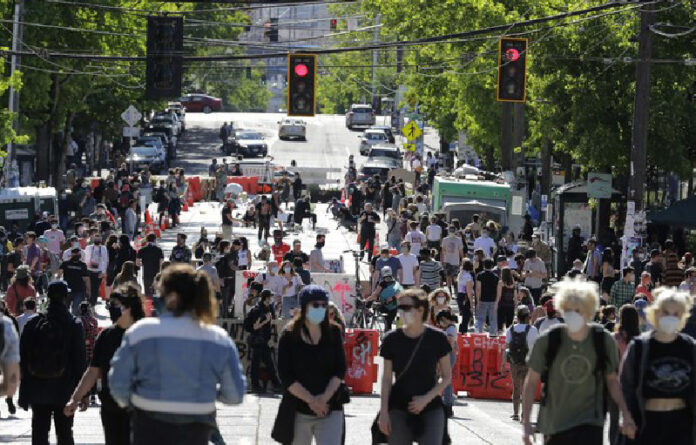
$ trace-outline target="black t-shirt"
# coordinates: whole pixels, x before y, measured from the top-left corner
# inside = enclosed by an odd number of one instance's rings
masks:
[[[143,268],[143,278],[148,281],[154,278],[156,274],[160,272],[160,261],[164,259],[163,252],[161,248],[153,244],[149,244],[139,250],[136,257],[141,260]]]
[[[643,394],[645,398],[658,398],[691,400],[692,382],[694,378],[694,371],[692,365],[693,345],[680,335],[676,340],[670,343],[662,343],[653,338],[649,342],[648,360],[643,381]]]
[[[305,253],[301,251],[300,252],[296,252],[292,250],[287,253],[283,256],[283,261],[288,261],[292,264],[295,258],[299,258],[301,259],[303,264],[309,263],[309,256]]]
[[[476,278],[481,284],[481,302],[495,302],[497,295],[497,289],[499,278],[490,270],[485,270],[479,273]]]
[[[230,220],[232,217],[232,209],[228,206],[230,205],[225,205],[222,210],[222,225],[229,226],[233,225],[233,224]]]
[[[7,265],[11,264],[15,270],[20,266],[22,265],[22,257],[21,252],[17,252],[13,251],[6,254],[6,263]]]
[[[75,261],[71,259],[71,260],[63,262],[60,266],[60,268],[63,272],[63,276],[72,292],[85,292],[85,284],[83,278],[89,276],[89,273],[86,264],[80,260]]]
[[[375,233],[375,224],[380,222],[380,217],[376,212],[372,211],[368,212],[369,211],[362,211],[359,217],[359,222],[365,216],[365,220],[361,224],[361,233]],[[369,222],[367,218],[372,217],[372,222]]]
[[[414,396],[424,395],[436,385],[438,377],[437,369],[439,359],[451,352],[451,347],[444,332],[426,325],[423,338],[408,369],[402,374],[420,338],[410,338],[400,329],[393,330],[385,335],[380,351],[380,356],[392,362],[392,367],[395,377],[399,377],[392,387],[389,403],[390,408],[402,410],[407,410],[409,403]],[[426,406],[425,410],[436,408],[441,400],[437,397]]]
[[[653,285],[658,282],[662,282],[662,271],[663,273],[662,265],[658,262],[654,262],[650,261],[645,264],[644,270],[651,273],[651,280]]]
[[[100,333],[96,339],[94,347],[93,355],[90,366],[95,367],[100,369],[102,373],[102,386],[99,395],[102,405],[102,409],[111,410],[120,410],[120,408],[110,394],[108,383],[108,373],[110,369],[110,363],[116,351],[121,346],[123,335],[125,331],[117,325],[113,325],[106,328]]]

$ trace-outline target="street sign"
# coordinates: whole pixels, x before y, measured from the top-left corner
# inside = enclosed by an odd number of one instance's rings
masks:
[[[127,123],[129,127],[133,127],[137,123],[139,122],[143,115],[131,104],[121,115],[122,119]]]
[[[588,174],[587,185],[587,194],[589,198],[606,199],[610,199],[612,195],[612,174],[592,172]]]
[[[413,152],[416,151],[416,144],[409,143],[405,143],[404,146],[404,150],[407,151]]]
[[[125,137],[136,138],[140,136],[140,128],[130,126],[132,127],[123,127],[123,134],[122,132],[123,137]]]
[[[408,140],[412,141],[416,139],[422,135],[422,131],[415,121],[411,121],[402,128],[402,133]]]

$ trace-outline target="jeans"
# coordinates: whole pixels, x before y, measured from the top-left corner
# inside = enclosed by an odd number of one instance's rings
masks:
[[[135,410],[132,415],[131,419],[132,439],[131,445],[207,445],[212,432],[212,426],[204,423],[174,423],[162,421],[151,416],[146,411]]]
[[[266,369],[271,375],[273,385],[280,386],[280,382],[278,378],[272,356],[271,350],[268,344],[264,344],[251,347],[251,379],[252,387],[256,388],[260,387],[259,368],[262,360]]]
[[[443,401],[444,405],[449,407],[453,406],[455,397],[454,394],[452,383],[451,383],[445,388],[443,396]],[[457,356],[454,350],[449,354],[450,358],[450,364],[453,371],[456,362]]]
[[[313,437],[316,445],[339,445],[342,443],[343,427],[343,410],[338,411],[331,411],[327,416],[322,418],[297,412],[295,415],[294,434],[292,445],[311,445]]]
[[[89,298],[89,301],[92,306],[95,306],[99,295],[99,292],[101,281],[100,277],[99,279],[100,272],[89,271],[91,288],[91,294]]]
[[[49,437],[51,418],[53,417],[57,440],[57,445],[74,445],[72,428],[73,424],[73,417],[66,417],[63,413],[64,405],[48,405],[32,404],[32,445],[49,445]]]
[[[109,409],[104,409],[102,408],[100,413],[102,424],[104,429],[105,445],[130,445],[130,416],[129,412],[125,410]]]
[[[512,398],[513,404],[513,414],[518,415],[523,385],[528,371],[528,367],[524,364],[520,364],[510,363],[510,369],[513,386]]]
[[[288,297],[284,296],[282,298],[282,318],[287,319],[292,318],[292,313],[293,309],[299,308],[298,297],[296,296],[292,296]]]
[[[79,313],[79,306],[81,302],[85,300],[86,295],[85,291],[72,291],[71,293],[72,301],[71,310],[73,315],[77,316],[81,315]]]
[[[495,302],[486,302],[480,301],[476,310],[476,332],[481,333],[483,332],[483,326],[487,317],[489,321],[488,331],[491,336],[496,336],[498,331],[497,320],[497,314],[495,308]]]
[[[421,445],[442,445],[446,418],[445,417],[444,410],[440,407],[431,409],[420,414],[421,420],[423,424],[422,431],[416,436],[413,432],[409,421],[410,414],[404,411],[394,409],[389,411],[389,414],[392,428],[388,440],[389,445],[411,445],[414,441]]]

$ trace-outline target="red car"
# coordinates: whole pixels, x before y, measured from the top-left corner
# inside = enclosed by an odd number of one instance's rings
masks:
[[[185,108],[187,112],[200,112],[209,113],[213,111],[221,111],[222,105],[222,99],[203,94],[195,93],[193,94],[188,94],[180,98],[179,101]]]

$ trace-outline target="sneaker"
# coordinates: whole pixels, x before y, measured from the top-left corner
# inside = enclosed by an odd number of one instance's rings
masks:
[[[10,415],[14,415],[16,412],[16,408],[13,402],[13,399],[7,396],[6,401]]]

